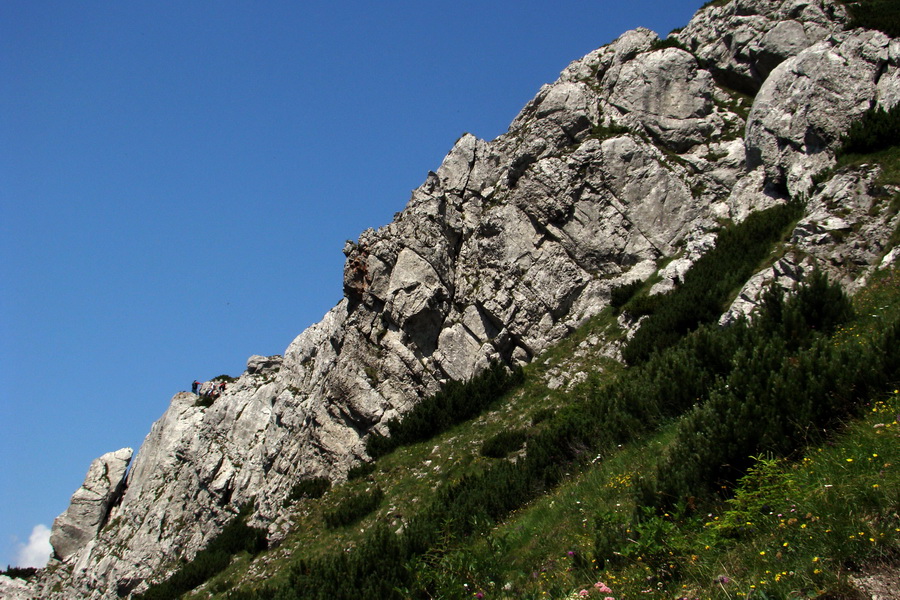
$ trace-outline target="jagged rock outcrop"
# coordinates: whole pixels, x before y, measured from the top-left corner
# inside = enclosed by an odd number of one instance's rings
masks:
[[[0,575],[0,598],[7,600],[28,600],[33,597],[31,588],[26,580],[16,578],[12,578],[5,575]]]
[[[73,495],[69,507],[54,522],[50,538],[55,557],[61,560],[65,560],[84,548],[106,523],[111,507],[120,499],[124,486],[125,474],[133,453],[132,448],[124,448],[117,451],[105,454],[92,462],[83,484]]]
[[[900,43],[874,31],[848,30],[844,6],[832,0],[736,0],[701,10],[684,30],[672,37],[682,45],[661,44],[655,33],[639,28],[569,65],[555,83],[543,86],[501,137],[489,142],[463,134],[436,171],[429,174],[393,222],[345,245],[344,299],[319,322],[300,334],[280,357],[251,356],[247,369],[211,404],[188,392],[177,394],[136,455],[121,501],[106,513],[89,539],[65,547],[35,585],[37,596],[49,598],[110,598],[138,591],[171,560],[194,555],[243,503],[254,501],[256,523],[268,524],[271,537],[277,540],[291,524],[284,516],[284,502],[297,480],[321,475],[340,480],[354,462],[365,458],[364,439],[450,379],[466,379],[493,360],[526,363],[607,305],[613,287],[660,272],[654,293],[671,289],[695,260],[713,246],[720,219],[741,220],[753,211],[800,196],[809,206],[790,243],[792,251],[750,282],[725,320],[750,311],[762,289],[772,280],[789,287],[805,271],[819,265],[852,289],[882,257],[899,218],[888,209],[874,169],[844,170],[818,186],[812,178],[834,165],[834,148],[852,120],[876,102],[888,107],[900,99]]]
[[[838,2],[820,2],[805,0],[782,1],[778,0],[738,0],[719,6],[712,6],[701,12],[682,30],[673,36],[690,48],[704,63],[709,65],[710,71],[721,84],[753,96],[771,72],[778,64],[831,35],[844,29],[848,19],[845,6]]]
[[[280,369],[283,362],[283,357],[279,355],[264,357],[266,356],[254,355],[247,360],[247,372],[250,374],[274,374]]]

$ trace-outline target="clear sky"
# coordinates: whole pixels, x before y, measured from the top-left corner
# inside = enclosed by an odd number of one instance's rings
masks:
[[[281,354],[293,338],[340,300],[344,241],[389,222],[464,131],[489,140],[503,133],[520,109],[570,62],[639,25],[661,34],[686,24],[703,0],[328,1],[69,1],[3,0],[0,4],[0,422],[0,569],[25,562],[30,538],[40,540],[82,481],[91,461],[105,452],[140,444],[175,392],[188,389],[192,380],[242,372],[250,354]]]

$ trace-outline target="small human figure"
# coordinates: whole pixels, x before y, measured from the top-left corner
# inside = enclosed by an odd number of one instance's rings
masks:
[[[192,393],[196,394],[198,393],[198,389],[200,385],[200,381],[194,380],[192,384]]]
[[[221,381],[218,385],[219,390],[219,394],[223,393],[225,389],[226,385],[225,381]]]

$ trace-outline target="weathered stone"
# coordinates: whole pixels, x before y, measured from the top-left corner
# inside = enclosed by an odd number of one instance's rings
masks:
[[[132,448],[126,448],[105,454],[92,462],[82,486],[73,494],[69,507],[55,520],[51,533],[50,540],[55,556],[61,560],[66,560],[74,555],[92,540],[107,521],[111,507],[118,501],[122,494],[125,474],[133,452]]]
[[[776,67],[759,91],[748,118],[746,139],[749,169],[765,165],[768,180],[785,185],[793,197],[806,197],[812,188],[812,176],[834,164],[833,151],[854,119],[858,119],[870,106],[875,97],[876,81],[888,58],[889,38],[880,32],[858,31],[818,43]]]
[[[640,54],[620,68],[611,82],[605,78],[603,84],[608,87],[608,102],[642,126],[652,136],[664,145],[679,151],[683,151],[706,140],[715,131],[721,129],[722,122],[713,112],[713,79],[708,71],[700,69],[695,58],[688,52],[673,47],[662,50]]]
[[[16,578],[11,578],[5,575],[0,575],[0,598],[7,600],[29,600],[33,597],[32,590],[27,581]]]
[[[700,10],[685,28],[673,36],[696,54],[703,63],[708,65],[714,77],[723,85],[751,95],[755,94],[773,69],[782,61],[796,55],[805,48],[845,28],[848,20],[846,9],[841,3],[833,0],[738,0],[719,6],[710,6]]]
[[[279,355],[271,356],[267,357],[258,355],[253,355],[248,359],[247,366],[247,372],[250,374],[272,374],[277,372],[281,367],[283,361],[283,357]]]

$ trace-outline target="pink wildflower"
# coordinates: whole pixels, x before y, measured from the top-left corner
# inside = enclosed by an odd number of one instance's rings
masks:
[[[587,589],[583,589],[579,591],[579,596],[584,597],[588,596],[590,593]]]
[[[594,586],[599,592],[604,593],[611,593],[612,591],[605,583],[601,582],[598,582],[594,584]]]

